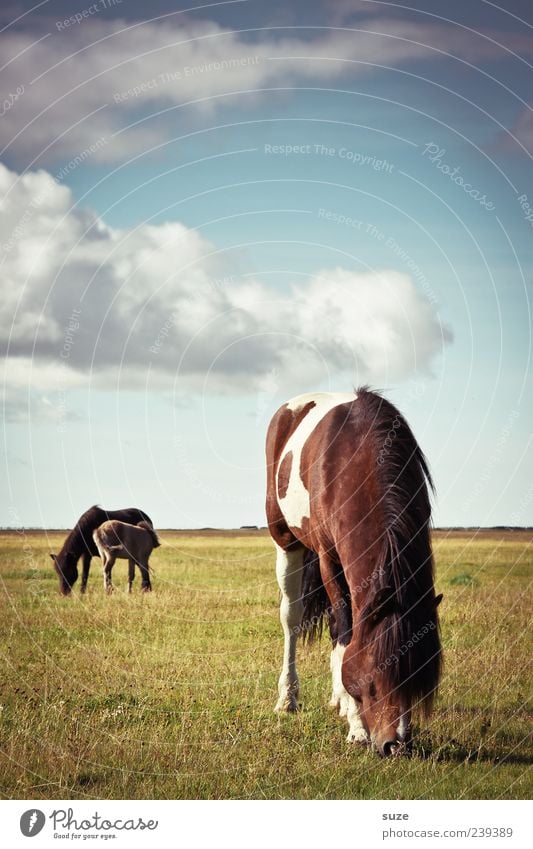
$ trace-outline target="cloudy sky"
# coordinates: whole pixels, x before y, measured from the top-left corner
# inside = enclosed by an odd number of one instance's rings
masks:
[[[0,524],[68,527],[93,502],[108,507],[141,506],[164,528],[264,524],[264,434],[271,415],[289,396],[315,388],[345,391],[366,381],[384,392],[407,416],[430,462],[437,485],[434,522],[439,525],[533,524],[531,465],[530,299],[533,261],[533,11],[526,0],[451,2],[414,0],[408,5],[378,0],[244,0],[184,4],[184,12],[166,0],[8,2],[0,10],[1,66],[0,141],[0,244],[4,478]]]

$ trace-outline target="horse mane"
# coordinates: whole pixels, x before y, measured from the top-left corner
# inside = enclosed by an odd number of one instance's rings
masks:
[[[69,533],[66,538],[61,549],[59,556],[65,555],[70,552],[79,557],[85,548],[91,545],[92,541],[92,533],[94,529],[108,518],[106,511],[97,504],[92,506],[80,516],[74,527]]]
[[[406,702],[429,714],[440,678],[442,663],[439,627],[433,583],[434,567],[430,536],[431,508],[429,490],[435,491],[427,462],[408,424],[395,407],[378,394],[364,387],[357,391],[367,436],[373,439],[376,456],[377,475],[381,493],[379,508],[383,515],[383,533],[377,562],[373,574],[372,594],[393,590],[393,610],[375,623],[371,603],[361,610],[357,629],[359,645],[372,644],[375,667],[385,678],[386,687],[404,696]]]
[[[373,512],[380,516],[381,536],[376,545],[378,552],[366,603],[353,626],[360,651],[372,647],[375,668],[384,678],[385,689],[400,695],[406,703],[426,713],[430,712],[442,671],[440,635],[433,581],[434,570],[430,536],[431,508],[430,493],[434,488],[427,461],[406,421],[394,406],[379,394],[364,386],[358,390],[352,413],[357,419],[357,430],[365,441],[370,439],[373,450],[379,495]],[[303,616],[300,628],[305,643],[321,637],[324,620],[331,622],[331,606],[321,580],[318,557],[310,551],[304,561],[302,588]],[[372,601],[379,592],[391,595],[391,607],[386,614],[377,616]]]

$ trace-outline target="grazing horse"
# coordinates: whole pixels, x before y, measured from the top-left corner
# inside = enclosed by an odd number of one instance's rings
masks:
[[[51,554],[55,569],[59,577],[60,591],[65,596],[70,594],[73,586],[78,577],[78,558],[83,557],[83,563],[81,583],[81,592],[85,593],[89,572],[91,558],[98,555],[98,551],[93,540],[92,534],[95,529],[107,520],[115,519],[134,525],[141,521],[145,521],[152,525],[150,517],[144,512],[138,508],[129,508],[112,511],[107,511],[94,504],[78,520],[74,528],[68,535],[58,555]]]
[[[142,577],[142,591],[151,591],[151,586],[148,561],[153,548],[160,546],[160,542],[156,533],[151,525],[145,521],[139,522],[136,526],[115,520],[105,522],[93,532],[93,539],[102,560],[104,579],[104,589],[109,594],[113,589],[111,578],[111,572],[116,559],[129,559],[129,590],[131,594],[136,562],[139,567]]]
[[[267,434],[267,488],[266,509],[269,529],[277,550],[276,571],[281,593],[280,617],[285,639],[283,666],[279,681],[277,711],[295,711],[298,706],[299,683],[296,668],[296,644],[299,633],[310,639],[321,632],[323,621],[328,622],[332,641],[331,664],[333,690],[331,703],[349,723],[348,740],[371,744],[383,756],[410,750],[412,712],[417,708],[429,714],[441,674],[441,649],[437,608],[442,596],[435,597],[430,532],[430,503],[428,489],[432,484],[426,460],[403,416],[388,401],[365,387],[353,393],[320,393],[301,395],[283,405],[274,415]]]

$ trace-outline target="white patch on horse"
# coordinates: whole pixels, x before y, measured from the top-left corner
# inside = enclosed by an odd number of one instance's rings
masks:
[[[326,414],[339,405],[355,401],[358,396],[354,393],[325,393],[303,394],[292,399],[285,405],[292,411],[296,411],[312,401],[316,404],[310,409],[288,440],[279,461],[278,471],[286,455],[292,451],[292,461],[288,485],[285,496],[279,499],[278,481],[276,476],[276,490],[281,511],[289,527],[301,528],[303,518],[310,518],[310,496],[300,476],[301,456],[305,443],[316,427]]]
[[[345,647],[337,643],[330,656],[330,667],[332,675],[332,695],[329,706],[338,708],[339,712],[339,716],[344,717],[347,715],[349,696],[342,682],[342,663],[345,650]]]
[[[332,675],[332,697],[330,703],[331,707],[338,707],[339,711],[339,716],[346,717],[349,724],[349,732],[347,738],[347,742],[368,742],[368,735],[360,718],[358,706],[354,699],[348,693],[344,687],[342,680],[342,663],[346,647],[338,644],[331,652],[330,663]]]
[[[299,629],[303,613],[303,602],[301,596],[301,585],[303,572],[304,550],[285,551],[275,543],[277,553],[276,566],[277,581],[281,591],[280,618],[284,634],[284,650],[283,665],[278,684],[278,692],[279,696],[275,711],[294,711],[298,709],[299,682],[296,667],[296,647]]]
[[[347,718],[349,725],[349,730],[347,738],[347,742],[358,742],[365,743],[369,742],[369,736],[362,723],[357,704],[353,698],[347,694],[348,704]]]
[[[406,735],[408,728],[408,717],[406,713],[401,715],[398,725],[397,732],[397,736],[400,742],[405,742]]]

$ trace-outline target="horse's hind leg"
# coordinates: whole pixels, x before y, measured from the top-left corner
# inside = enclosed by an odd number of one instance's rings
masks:
[[[135,562],[133,558],[129,558],[128,563],[128,592],[131,593],[132,591],[132,586],[134,581],[135,575]]]
[[[301,590],[305,549],[303,547],[288,552],[276,545],[277,556],[276,563],[276,573],[278,582],[282,595],[280,607],[280,619],[284,635],[284,648],[283,665],[279,679],[278,686],[279,698],[275,708],[276,711],[296,711],[298,707],[299,683],[296,668],[296,647],[299,627],[303,616],[303,602],[301,596]]]
[[[91,555],[87,552],[83,553],[82,568],[82,572],[81,585],[80,590],[83,595],[86,591],[91,559]]]
[[[111,594],[113,590],[112,582],[111,577],[112,569],[116,558],[112,555],[106,551],[106,557],[103,565],[104,583],[104,589],[107,594]]]
[[[138,563],[142,578],[141,588],[143,592],[147,592],[152,590],[150,578],[148,560],[145,564],[140,562]]]

